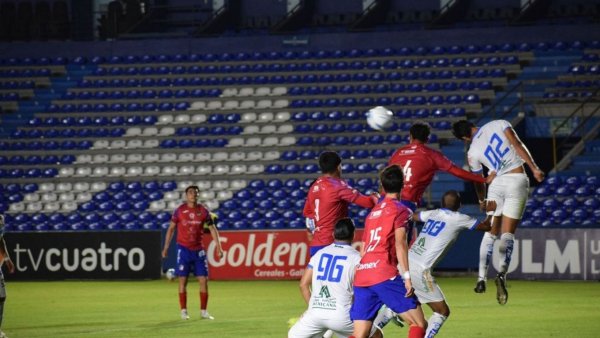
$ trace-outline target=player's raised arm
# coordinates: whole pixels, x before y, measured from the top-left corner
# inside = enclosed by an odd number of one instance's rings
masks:
[[[545,173],[538,167],[530,153],[528,149],[522,142],[512,127],[509,127],[504,130],[505,135],[517,153],[525,162],[531,170],[536,180],[540,182],[544,179]]]

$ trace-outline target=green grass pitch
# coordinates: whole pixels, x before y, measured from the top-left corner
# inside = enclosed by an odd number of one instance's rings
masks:
[[[305,308],[295,281],[210,281],[209,310],[216,320],[199,320],[198,284],[193,279],[188,287],[188,303],[191,319],[187,321],[180,320],[176,283],[163,280],[134,282],[124,281],[105,282],[89,281],[42,282],[11,282],[8,274],[7,279],[8,298],[5,307],[2,329],[10,338],[59,337],[122,337],[170,337],[183,338],[187,337],[246,338],[286,337],[287,321],[292,317],[298,317]],[[489,282],[487,294],[475,294],[472,290],[475,278],[437,278],[447,297],[452,312],[439,337],[598,337],[600,333],[600,285],[596,282],[509,281],[509,300],[506,306],[496,304],[494,284]],[[385,337],[407,337],[407,331],[390,324],[385,330]],[[431,313],[427,307],[426,316]]]

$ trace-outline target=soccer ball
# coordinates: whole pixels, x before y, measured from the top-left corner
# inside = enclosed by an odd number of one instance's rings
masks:
[[[394,116],[393,112],[389,110],[382,106],[379,106],[372,108],[367,112],[366,116],[367,120],[367,124],[372,128],[380,131],[385,129],[391,125],[393,120],[393,116]]]
[[[175,269],[171,268],[167,270],[165,276],[166,274],[166,278],[171,281],[175,279],[176,278],[175,273]]]

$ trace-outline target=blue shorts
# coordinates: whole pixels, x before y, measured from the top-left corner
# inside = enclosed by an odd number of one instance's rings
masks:
[[[314,256],[318,251],[327,246],[328,245],[324,245],[322,246],[310,246],[310,257]]]
[[[195,276],[208,276],[208,266],[206,258],[206,254],[204,250],[191,250],[177,244],[177,268],[174,275],[186,277],[192,272],[193,272]]]
[[[350,316],[352,320],[358,320],[373,321],[382,305],[384,304],[393,311],[400,314],[415,308],[419,305],[416,296],[405,298],[406,290],[404,282],[400,276],[398,276],[392,280],[387,280],[378,284],[366,287],[360,287],[354,286],[354,300],[350,312]]]

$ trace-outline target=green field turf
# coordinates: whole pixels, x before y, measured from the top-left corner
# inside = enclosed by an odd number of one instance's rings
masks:
[[[5,308],[3,329],[10,338],[61,337],[174,337],[249,338],[286,337],[288,318],[299,316],[305,307],[295,281],[241,282],[210,281],[209,310],[216,320],[199,320],[197,286],[195,282],[188,287],[188,305],[192,318],[187,321],[180,320],[176,283],[167,281],[113,282],[74,281],[64,282],[11,282],[7,275],[8,299]],[[472,290],[475,278],[438,278],[453,311],[438,337],[600,337],[600,285],[596,282],[563,282],[509,281],[509,303],[503,307],[496,303],[493,282],[486,294],[475,294]],[[385,331],[386,337],[407,337],[407,331],[390,324]]]

